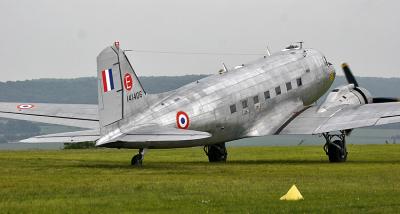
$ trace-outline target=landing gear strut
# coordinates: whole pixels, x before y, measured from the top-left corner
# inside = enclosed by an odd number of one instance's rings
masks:
[[[147,150],[143,149],[139,149],[139,151],[137,155],[133,156],[132,161],[131,159],[131,164],[132,166],[136,166],[138,167],[142,166],[143,161],[145,152]]]
[[[340,134],[335,134],[323,133],[324,138],[326,139],[326,142],[324,146],[324,150],[327,155],[328,155],[330,163],[331,162],[345,162],[347,158],[347,154],[348,154],[346,146],[346,138],[345,140],[346,135],[346,131],[340,131]]]
[[[209,145],[204,146],[204,151],[208,157],[210,163],[211,162],[226,162],[227,158],[227,151],[225,145],[225,143],[221,143],[217,144]]]

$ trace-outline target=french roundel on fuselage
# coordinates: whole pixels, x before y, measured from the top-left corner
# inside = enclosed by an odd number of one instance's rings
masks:
[[[190,121],[188,114],[182,111],[179,111],[176,116],[176,119],[177,127],[181,129],[187,129],[189,127]]]

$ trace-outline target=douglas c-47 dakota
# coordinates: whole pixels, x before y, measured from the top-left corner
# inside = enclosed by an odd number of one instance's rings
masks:
[[[105,48],[97,57],[98,97],[98,105],[22,103],[0,103],[0,117],[79,127],[87,130],[38,136],[21,141],[28,143],[60,142],[65,143],[75,143],[87,141],[95,141],[97,147],[138,149],[139,153],[132,158],[131,165],[142,165],[145,150],[203,146],[210,162],[226,161],[227,157],[226,142],[244,138],[272,135],[322,135],[325,139],[324,149],[331,162],[343,162],[347,160],[346,137],[355,128],[400,122],[400,104],[396,98],[384,98],[374,97],[364,88],[360,87],[347,65],[341,65],[348,83],[331,91],[321,105],[315,105],[316,101],[328,91],[335,78],[335,69],[322,53],[316,50],[303,48],[302,45],[292,45],[282,51],[268,55],[253,62],[210,76],[169,92],[158,94],[147,94],[142,86],[125,53],[117,42],[113,45]]]

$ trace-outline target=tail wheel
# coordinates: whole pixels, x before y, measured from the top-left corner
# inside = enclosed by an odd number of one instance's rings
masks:
[[[138,155],[137,153],[131,160],[131,165],[134,166],[138,167],[142,166],[144,158],[145,152],[148,150],[145,148],[141,148],[143,149],[139,149]]]

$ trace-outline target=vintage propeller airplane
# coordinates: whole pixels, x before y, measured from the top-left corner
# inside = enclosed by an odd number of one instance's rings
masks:
[[[227,153],[225,142],[243,138],[271,135],[306,134],[315,135],[319,134],[325,137],[324,149],[331,162],[343,162],[347,159],[346,136],[355,128],[400,122],[400,105],[397,98],[375,98],[364,88],[360,87],[347,65],[343,64],[343,70],[349,84],[336,88],[329,93],[325,102],[318,106],[313,104],[327,92],[335,78],[335,70],[322,53],[312,49],[303,48],[302,45],[292,45],[282,51],[268,55],[251,63],[207,77],[169,92],[158,94],[146,94],[125,53],[117,42],[102,51],[97,58],[98,94],[98,105],[21,103],[0,103],[0,117],[80,127],[88,130],[33,137],[22,141],[31,143],[44,142],[58,142],[69,143],[89,141],[95,141],[97,147],[140,149],[139,153],[132,158],[131,165],[142,165],[144,154],[147,149],[203,146],[210,162],[226,161]]]

